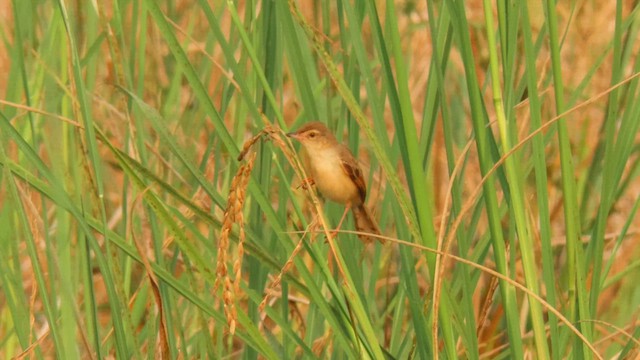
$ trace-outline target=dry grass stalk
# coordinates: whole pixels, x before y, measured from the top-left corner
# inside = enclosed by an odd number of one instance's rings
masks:
[[[498,287],[499,283],[498,278],[494,277],[490,279],[489,289],[484,297],[484,301],[481,310],[479,314],[477,323],[476,332],[478,338],[482,338],[483,334],[488,327],[489,323],[489,316],[493,303],[493,298]]]
[[[283,140],[281,136],[286,136],[284,132],[279,127],[271,125],[267,125],[266,127],[253,137],[245,142],[238,157],[238,161],[242,161],[252,146],[259,140],[263,137],[266,136],[281,150],[290,164],[297,164],[297,155],[293,151],[291,147]]]
[[[281,129],[273,126],[268,125],[259,133],[247,141],[245,143],[237,160],[242,160],[251,147],[255,143],[265,135],[281,150],[288,161],[296,170],[301,179],[307,179],[304,173],[300,173],[303,168],[290,144],[286,144],[281,136],[286,136]],[[308,227],[285,264],[278,275],[267,289],[273,291],[266,291],[266,295],[259,305],[259,311],[263,312],[272,295],[281,282],[282,278],[293,265],[293,260],[303,248],[304,235],[309,232],[313,237],[314,231],[308,231],[321,224],[317,216],[312,223]],[[304,182],[300,185],[311,194],[312,200],[314,197],[310,186]]]
[[[281,129],[275,126],[267,125],[264,129],[250,139],[245,142],[238,157],[238,161],[242,161],[253,145],[259,140],[266,136],[283,152],[285,156],[292,164],[295,163],[296,155],[286,143],[282,139],[279,135],[284,135]],[[292,266],[294,257],[301,251],[303,243],[301,239],[287,262],[277,277],[268,289],[273,289],[277,287],[286,271]],[[233,266],[236,273],[236,286],[239,286],[239,280],[241,265],[241,255]],[[240,256],[243,252],[244,232],[242,226],[240,229],[238,251]],[[269,299],[268,290],[267,294],[259,306],[260,313],[263,311]],[[223,235],[224,233],[224,223],[223,225]]]
[[[300,169],[302,168],[295,153],[292,149],[290,145],[286,144],[282,137],[285,135],[281,129],[275,126],[267,125],[264,129],[250,139],[245,142],[238,157],[238,161],[242,161],[245,157],[251,148],[257,141],[266,136],[282,151],[286,159],[296,168]],[[293,265],[293,260],[303,248],[304,234],[278,275],[271,284],[268,289],[273,290],[278,287],[284,275]],[[219,248],[228,247],[228,236],[231,230],[232,221],[228,226],[227,223],[230,211],[229,207],[225,213],[225,219],[223,222],[221,240]],[[271,293],[275,293],[275,291],[266,291],[266,295],[259,305],[259,311],[263,312],[271,297]],[[236,286],[239,286],[241,262],[241,257],[234,263],[234,270],[236,273]],[[237,185],[235,182],[242,170],[239,170],[233,183],[228,202],[230,204],[238,199],[231,197],[235,196],[234,190]],[[240,256],[243,251],[244,232],[240,221],[240,238],[238,250]],[[226,263],[222,264],[218,261],[218,269],[219,279],[221,274],[227,275]],[[318,225],[317,221],[313,221],[304,233],[306,234],[310,228]],[[219,253],[219,260],[223,255],[226,260],[226,253]],[[240,210],[239,214],[241,220],[242,214]],[[305,189],[311,191],[307,186]],[[228,295],[224,295],[226,300]],[[218,283],[216,282],[216,290]],[[253,159],[248,162],[253,162]],[[244,187],[247,187],[245,182]]]
[[[279,286],[281,281],[283,277],[293,265],[293,259],[295,259],[300,251],[303,249],[303,242],[306,234],[309,233],[309,229],[316,226],[317,224],[316,222],[312,222],[307,228],[289,257],[287,261],[277,276],[269,286],[267,292],[266,290],[265,295],[259,306],[259,312],[262,313],[267,304],[271,298],[273,293],[276,293],[275,289]]]
[[[277,133],[283,133],[279,128],[272,126],[267,126],[261,131],[243,144],[243,147],[237,159],[238,161],[242,161],[252,146],[261,138],[266,135],[271,139],[276,140],[276,139],[280,141],[279,146],[284,147],[284,142],[276,136],[273,135]]]
[[[147,187],[133,199],[127,222],[131,237],[140,257],[145,270],[156,306],[159,323],[158,329],[157,346],[159,359],[170,359],[170,354],[166,316],[164,309],[164,302],[159,287],[159,283],[155,273],[152,268],[151,263],[156,261],[153,252],[147,250],[151,248],[137,238],[135,228],[130,225],[133,221],[134,210],[140,203],[145,194],[150,188]],[[130,307],[134,300],[138,295],[137,290],[131,299]]]
[[[213,288],[216,292],[222,282],[224,310],[229,326],[231,336],[235,333],[237,314],[235,303],[236,297],[240,291],[241,271],[242,259],[244,252],[244,241],[245,237],[243,221],[243,208],[246,195],[246,189],[256,156],[253,152],[249,159],[245,164],[241,165],[232,181],[231,187],[227,201],[227,206],[224,215],[221,232],[218,245],[218,254],[216,270],[217,278]],[[238,223],[239,229],[239,242],[237,250],[238,252],[233,268],[235,275],[233,281],[229,275],[227,264],[229,245],[229,237],[234,223]]]

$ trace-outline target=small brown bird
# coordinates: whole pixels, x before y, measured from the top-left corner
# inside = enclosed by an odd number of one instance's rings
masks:
[[[296,131],[286,135],[299,141],[302,145],[301,157],[305,170],[322,195],[329,200],[346,205],[345,211],[338,226],[339,229],[349,209],[352,210],[355,220],[356,230],[379,235],[380,231],[364,204],[366,195],[366,186],[362,172],[356,159],[347,146],[340,143],[322,122],[309,122]],[[371,242],[374,238],[359,234],[360,239],[366,243]],[[383,239],[377,238],[383,243]]]

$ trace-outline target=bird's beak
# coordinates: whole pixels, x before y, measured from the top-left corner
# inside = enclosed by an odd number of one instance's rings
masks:
[[[291,132],[286,134],[288,138],[289,137],[297,140],[299,138],[299,134],[296,132]]]

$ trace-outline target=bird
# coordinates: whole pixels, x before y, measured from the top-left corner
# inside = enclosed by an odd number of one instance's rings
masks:
[[[367,190],[362,171],[357,160],[347,146],[339,142],[326,125],[318,121],[314,121],[305,124],[294,132],[289,132],[287,136],[296,140],[302,145],[300,157],[306,172],[310,179],[304,179],[309,183],[315,184],[321,195],[325,198],[337,203],[345,205],[345,210],[339,223],[337,229],[340,229],[348,211],[352,211],[354,217],[356,230],[360,232],[380,235],[381,233],[365,204]],[[365,243],[373,242],[374,237],[358,234],[359,238]],[[383,244],[385,239],[376,237]]]

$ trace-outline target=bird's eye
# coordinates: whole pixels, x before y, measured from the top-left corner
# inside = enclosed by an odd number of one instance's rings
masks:
[[[316,136],[316,132],[311,132],[311,134],[310,132],[308,136],[311,138],[314,138]]]

